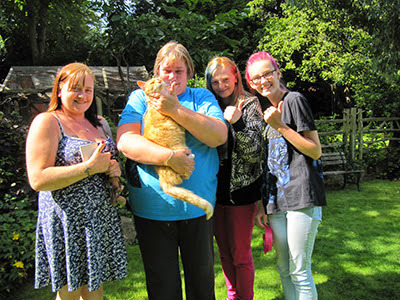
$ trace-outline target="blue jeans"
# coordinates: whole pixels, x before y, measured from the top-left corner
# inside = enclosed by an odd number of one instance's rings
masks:
[[[311,265],[311,260],[315,239],[322,216],[322,207],[312,207],[293,211],[282,211],[268,216],[269,223],[273,232],[274,246],[277,257],[277,265],[280,276],[286,300],[314,300],[318,299],[316,287],[312,276]]]

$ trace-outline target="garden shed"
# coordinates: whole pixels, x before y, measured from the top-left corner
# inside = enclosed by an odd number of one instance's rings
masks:
[[[9,113],[13,111],[19,112],[23,117],[25,121],[30,122],[35,115],[46,110],[51,94],[53,84],[57,73],[62,67],[60,66],[14,66],[10,68],[7,76],[4,81],[0,86],[0,110]],[[148,72],[144,66],[124,67],[120,68],[113,66],[89,66],[95,75],[96,81],[96,97],[98,113],[110,117],[112,121],[116,123],[118,118],[118,113],[122,111],[126,103],[127,97],[132,90],[137,88],[137,80],[146,80],[148,77]]]

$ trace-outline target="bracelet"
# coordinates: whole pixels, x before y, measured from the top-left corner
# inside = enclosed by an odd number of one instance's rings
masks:
[[[84,171],[87,175],[89,178],[90,174],[89,172],[90,170],[90,169],[86,162],[83,162],[86,168]]]
[[[170,159],[174,156],[175,152],[175,150],[172,150],[171,154],[170,155],[164,163],[163,165],[166,166],[168,166],[168,163]]]

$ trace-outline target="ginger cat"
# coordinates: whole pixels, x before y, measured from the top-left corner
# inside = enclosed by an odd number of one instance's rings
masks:
[[[174,150],[185,148],[187,148],[185,141],[185,129],[169,117],[160,113],[149,105],[148,104],[146,113],[144,117],[144,137],[153,142],[164,147]],[[160,186],[165,193],[173,197],[190,203],[204,210],[207,215],[207,219],[210,219],[213,214],[213,207],[209,202],[193,193],[192,191],[176,186],[183,182],[187,178],[179,174],[169,167],[156,165],[155,170],[159,176]],[[164,88],[166,88],[166,85],[161,79],[153,78],[145,82],[141,81],[137,82],[139,87],[145,92],[147,102],[148,100],[147,96],[152,93],[158,93]]]

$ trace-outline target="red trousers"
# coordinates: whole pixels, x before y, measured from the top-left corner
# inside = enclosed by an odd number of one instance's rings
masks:
[[[219,254],[226,282],[228,299],[243,300],[252,300],[254,296],[254,266],[251,248],[251,241],[255,217],[257,210],[257,203],[241,206],[228,206],[216,205],[214,213],[214,233],[219,249]]]

